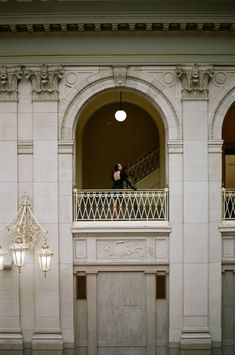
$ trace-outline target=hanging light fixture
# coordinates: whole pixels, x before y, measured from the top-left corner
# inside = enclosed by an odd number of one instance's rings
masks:
[[[126,119],[127,115],[125,111],[122,108],[122,94],[120,91],[120,95],[119,108],[115,113],[115,118],[118,122],[122,122]]]
[[[44,273],[44,274],[46,278],[46,273],[50,270],[51,260],[52,257],[54,253],[53,252],[49,247],[47,243],[47,241],[45,237],[45,241],[41,249],[36,252],[36,253],[38,256],[40,268]]]
[[[3,270],[4,266],[5,255],[7,254],[7,251],[0,246],[0,270]]]
[[[48,247],[47,240],[47,233],[39,223],[34,216],[31,210],[29,199],[24,193],[24,197],[19,210],[9,223],[4,227],[10,235],[12,242],[10,249],[12,253],[14,264],[19,268],[19,272],[21,271],[21,267],[25,265],[25,259],[27,251],[30,247],[33,247],[36,241],[40,235],[44,238],[44,243],[42,247],[39,252],[36,253],[39,255],[39,262],[41,270],[45,273],[50,270],[51,259],[53,255],[53,251]],[[0,267],[1,265],[1,257],[4,253],[0,251]]]
[[[19,268],[19,272],[21,272],[21,267],[24,266],[25,262],[25,260],[26,252],[29,247],[30,246],[26,243],[24,243],[20,235],[19,235],[17,239],[15,241],[10,247],[12,253],[14,264]]]

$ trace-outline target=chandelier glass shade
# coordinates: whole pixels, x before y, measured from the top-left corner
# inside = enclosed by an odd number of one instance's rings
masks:
[[[38,250],[36,254],[38,255],[39,262],[40,268],[45,274],[46,277],[46,272],[50,270],[51,260],[52,257],[54,253],[53,252],[49,247],[46,240],[45,241],[45,242],[40,250]]]
[[[19,235],[18,237],[14,243],[10,246],[10,250],[11,248],[14,264],[20,269],[25,264],[25,260],[26,252],[29,247],[30,246],[26,243],[23,243],[22,239]]]
[[[7,254],[7,250],[3,249],[0,245],[0,270],[3,270],[4,266],[5,255]]]

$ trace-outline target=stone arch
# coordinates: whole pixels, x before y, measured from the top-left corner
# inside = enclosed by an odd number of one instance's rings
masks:
[[[223,122],[226,114],[230,107],[235,101],[235,87],[231,87],[233,88],[228,89],[226,93],[220,101],[213,113],[212,116],[209,127],[209,135],[210,133],[209,139],[212,140],[221,140]]]
[[[180,127],[176,112],[170,101],[158,87],[152,84],[142,79],[128,77],[125,84],[121,87],[134,90],[142,95],[156,107],[162,118],[168,140],[177,140],[182,139]],[[69,141],[73,140],[74,127],[76,126],[79,111],[81,111],[89,102],[91,98],[105,90],[117,88],[117,85],[115,85],[114,78],[109,76],[105,78],[103,77],[85,86],[79,90],[70,102],[67,101],[68,105],[61,120],[59,139],[63,141]]]

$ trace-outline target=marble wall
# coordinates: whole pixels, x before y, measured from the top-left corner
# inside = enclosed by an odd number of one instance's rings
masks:
[[[43,355],[49,352],[56,354],[73,354],[75,344],[79,344],[81,353],[109,355],[115,341],[120,341],[118,353],[153,354],[157,346],[159,354],[164,354],[166,342],[172,354],[184,354],[210,353],[212,348],[219,353],[221,346],[221,234],[226,226],[219,230],[221,222],[221,130],[223,119],[235,96],[235,67],[188,66],[124,66],[120,69],[116,66],[63,66],[35,66],[22,69],[8,66],[8,76],[19,69],[13,88],[7,91],[0,85],[0,221],[2,228],[17,211],[23,191],[31,195],[34,214],[48,232],[50,245],[55,253],[51,269],[46,279],[39,270],[35,253],[31,250],[25,266],[19,275],[13,266],[0,273],[0,353]],[[93,96],[110,89],[120,90],[120,86],[124,90],[133,91],[148,101],[161,114],[167,148],[165,156],[166,176],[165,182],[169,187],[169,224],[163,226],[160,222],[137,224],[127,224],[125,228],[119,224],[103,226],[103,230],[94,222],[85,226],[72,223],[72,189],[75,179],[75,163],[74,146],[75,128],[84,106],[88,105]],[[155,292],[154,279],[158,271],[169,272],[169,306],[149,297]],[[88,303],[75,303],[73,274],[81,271],[88,272]],[[232,256],[233,244],[229,238],[223,241],[226,263]],[[109,313],[108,306],[118,293],[121,311],[128,302],[127,313],[116,312],[114,302]],[[10,242],[5,230],[0,229],[1,244],[7,248]],[[126,334],[122,327],[126,321],[124,315],[130,313],[131,326]],[[121,268],[128,264],[129,268],[113,271],[114,264]],[[97,325],[105,324],[110,319],[110,328],[105,325],[95,331]],[[234,231],[234,223],[228,226],[230,233]],[[138,307],[132,315],[131,307]],[[118,317],[123,318],[122,323],[117,322]],[[113,339],[114,334],[118,334],[118,338]],[[119,274],[121,279],[115,283]]]

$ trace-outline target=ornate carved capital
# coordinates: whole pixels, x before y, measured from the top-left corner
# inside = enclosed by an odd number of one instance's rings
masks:
[[[21,78],[22,78],[23,72],[21,68],[20,69],[16,69],[8,68],[5,66],[1,66],[0,69],[0,100],[16,100],[18,95],[18,83]]]
[[[185,98],[207,98],[208,94],[208,86],[210,79],[214,76],[214,72],[211,68],[205,69],[200,69],[197,64],[194,64],[190,70],[188,70],[178,67],[177,70],[177,75],[180,80],[181,80],[182,84],[182,97]]]
[[[126,82],[127,67],[125,66],[121,67],[122,66],[118,67],[113,67],[113,72],[115,84],[117,86],[124,86]]]
[[[57,99],[58,97],[58,86],[59,82],[63,77],[64,72],[63,71],[62,67],[61,67],[56,70],[49,69],[47,65],[43,64],[40,69],[41,70],[29,70],[25,72],[26,76],[26,78],[30,79],[32,83],[32,87],[33,99]]]

